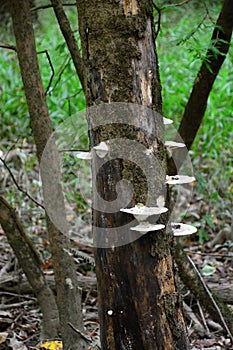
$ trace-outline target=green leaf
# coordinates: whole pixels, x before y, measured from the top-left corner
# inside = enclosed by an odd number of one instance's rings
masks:
[[[214,275],[214,274],[216,271],[216,267],[212,266],[208,264],[206,264],[202,269],[202,274],[205,276],[210,276]]]
[[[204,218],[207,225],[211,228],[215,227],[214,226],[213,220],[211,215],[210,214],[206,214]]]

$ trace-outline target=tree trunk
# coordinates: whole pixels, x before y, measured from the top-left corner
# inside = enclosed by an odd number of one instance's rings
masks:
[[[41,261],[30,239],[27,237],[25,232],[14,209],[8,204],[6,200],[0,197],[0,223],[15,254],[37,298],[42,314],[42,337],[46,338],[57,337],[59,333],[59,322],[57,305],[52,290],[49,286],[44,275]]]
[[[63,225],[66,225],[63,194],[60,187],[60,176],[59,160],[53,138],[50,137],[52,133],[52,125],[49,115],[39,69],[33,29],[30,15],[29,2],[25,0],[18,1],[14,0],[11,3],[11,11],[16,42],[17,52],[29,110],[31,127],[33,132],[35,142],[39,161],[41,161],[44,150],[49,140],[50,152],[48,162],[50,162],[49,167],[41,166],[41,174],[44,193],[52,182],[53,186],[49,190],[54,192],[54,201],[53,205],[61,211],[57,214],[63,222]],[[58,307],[61,326],[63,345],[64,350],[77,350],[86,349],[86,345],[81,337],[71,329],[68,322],[83,331],[81,304],[81,295],[77,283],[77,278],[73,258],[68,254],[69,244],[69,240],[53,223],[47,215],[48,236],[50,241],[56,285]]]
[[[92,0],[77,0],[82,48],[86,69],[87,105],[92,107],[87,112],[90,130],[91,148],[103,141],[109,141],[110,150],[103,163],[99,156],[93,155],[93,186],[97,186],[93,196],[93,234],[96,247],[95,253],[102,349],[119,350],[123,349],[146,350],[189,349],[188,341],[182,313],[180,298],[175,287],[174,268],[171,253],[172,238],[170,229],[147,233],[134,241],[130,227],[135,225],[132,216],[119,211],[120,205],[117,195],[122,194],[122,207],[126,206],[124,199],[130,188],[128,181],[134,186],[129,208],[139,203],[156,206],[158,198],[165,197],[165,153],[163,143],[163,133],[161,91],[154,39],[153,6],[151,1],[125,0],[121,1],[107,0],[100,1]],[[130,147],[124,156],[124,149],[128,141]],[[110,210],[114,201],[118,210]],[[161,221],[166,223],[168,216],[164,216]],[[110,139],[118,139],[115,143]],[[139,154],[142,147],[143,153]]]
[[[231,41],[233,25],[233,11],[232,0],[224,0],[223,5],[212,34],[210,45],[206,53],[206,55],[195,80],[189,99],[186,105],[185,109],[178,131],[176,138],[176,141],[185,143],[187,149],[176,149],[173,153],[173,157],[168,160],[168,169],[169,175],[177,174],[187,156],[188,151],[191,147],[194,141],[203,119],[206,110],[208,98],[216,78],[229,50]],[[215,53],[217,49],[219,53]]]

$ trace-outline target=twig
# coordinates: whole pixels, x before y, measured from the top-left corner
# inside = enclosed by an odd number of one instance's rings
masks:
[[[16,52],[17,51],[16,46],[2,43],[0,43],[0,48],[3,48],[15,51]]]
[[[23,295],[15,293],[4,291],[2,292],[1,290],[0,295],[6,295],[13,296],[25,299],[37,301],[37,298],[25,295]]]
[[[153,5],[156,10],[158,14],[158,18],[157,29],[155,32],[155,37],[156,39],[160,31],[161,27],[161,15],[162,13],[161,8],[160,8],[155,4],[153,2]]]
[[[37,54],[45,53],[49,63],[52,73],[50,78],[49,83],[46,89],[45,94],[46,95],[47,95],[49,90],[51,86],[52,81],[55,74],[55,73],[52,63],[50,56],[47,50],[45,50],[37,52]]]
[[[203,286],[210,298],[217,312],[218,313],[222,323],[230,338],[233,343],[233,336],[230,331],[219,308],[211,293],[206,284],[202,276],[191,258],[187,255],[188,260],[189,260],[197,274]]]
[[[98,350],[102,350],[101,349],[97,344],[93,345],[93,342],[91,338],[87,336],[79,330],[76,328],[69,322],[68,325],[77,333],[89,344],[96,347]]]
[[[89,150],[77,149],[60,149],[59,152],[89,152]]]
[[[208,16],[208,13],[207,10],[204,16],[200,22],[199,23],[194,30],[193,30],[188,34],[185,36],[186,37],[177,42],[177,46],[178,46],[183,43],[184,43],[192,37],[200,28]]]
[[[11,170],[8,166],[5,160],[0,157],[0,161],[2,162],[4,166],[8,171],[14,183],[19,191],[21,192],[27,197],[35,204],[40,207],[44,210],[45,210],[45,207],[41,204],[38,202],[33,198],[24,190],[19,186]]]
[[[47,4],[49,5],[42,5],[34,7],[33,7],[29,10],[33,12],[34,11],[36,11],[42,9],[52,8],[55,7],[51,4]],[[76,3],[62,3],[62,6],[76,6]]]
[[[71,56],[70,58],[68,54],[67,56],[67,57],[66,56],[65,60],[62,64],[59,70],[60,72],[58,77],[51,91],[53,91],[56,87],[60,81],[63,73],[71,60]],[[68,56],[68,61],[67,58]],[[67,62],[66,61],[67,59]]]
[[[19,303],[7,304],[1,304],[0,306],[1,310],[6,310],[12,308],[17,308],[22,306],[26,304],[34,304],[35,302],[35,300],[26,300],[28,301],[17,302]]]
[[[4,159],[6,162],[7,157],[10,152],[17,144],[19,140],[19,137],[17,137],[17,139],[11,146],[7,151],[5,156]]]
[[[70,102],[72,98],[78,96],[83,90],[84,89],[79,89],[78,92],[77,92],[74,94],[67,97],[68,105],[69,116],[71,116],[71,106]]]
[[[2,277],[3,275],[4,277],[4,275],[11,266],[12,265],[12,261],[10,260],[8,260],[6,264],[1,268],[0,273],[0,281]]]
[[[177,7],[182,6],[190,2],[192,0],[186,0],[184,1],[179,3],[173,4],[168,4],[163,7],[163,9],[169,7]]]
[[[200,314],[204,325],[208,334],[210,333],[209,330],[207,323],[205,319],[205,317],[199,301],[198,299],[197,301],[197,305],[199,309]]]

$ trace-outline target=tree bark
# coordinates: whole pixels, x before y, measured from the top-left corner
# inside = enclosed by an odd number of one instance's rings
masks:
[[[42,84],[38,63],[33,29],[30,16],[30,10],[28,1],[22,0],[18,1],[14,0],[11,3],[11,12],[16,42],[17,53],[30,115],[30,121],[36,146],[38,159],[41,160],[44,149],[49,140],[52,133],[52,128]],[[83,330],[81,304],[81,296],[77,284],[74,262],[71,256],[68,255],[69,243],[68,238],[56,228],[47,215],[47,222],[48,234],[51,247],[57,294],[57,301],[59,313],[64,350],[77,350],[86,349],[86,345],[79,335],[72,330],[68,324],[69,322],[74,325],[82,331]],[[59,207],[62,211],[62,217],[65,226],[63,193],[60,188],[59,176],[60,172],[59,163],[55,145],[51,142],[52,147],[50,158],[50,173],[45,175],[42,168],[41,174],[44,192],[48,186],[47,182],[48,180],[47,175],[51,176],[56,190],[56,196],[55,200],[59,203]]]
[[[117,182],[123,179],[130,180],[134,187],[130,206],[147,202],[147,187],[152,185],[154,196],[150,196],[150,205],[155,206],[157,197],[164,191],[165,175],[165,154],[163,144],[163,129],[161,113],[162,108],[161,91],[154,40],[153,5],[151,1],[77,0],[83,56],[86,68],[87,89],[86,94],[87,106],[99,106],[95,109],[90,108],[87,112],[90,130],[91,148],[114,137],[124,140],[133,140],[142,145],[152,152],[158,167],[151,169],[150,157],[144,155],[145,163],[151,170],[150,178],[145,178],[142,169],[126,159],[113,159],[105,163],[102,169],[99,157],[94,157],[93,167],[101,168],[96,179],[92,180],[99,194],[105,201],[105,206],[97,210],[93,209],[93,233],[96,246],[95,253],[101,338],[102,349],[118,350],[129,349],[140,350],[189,349],[188,341],[182,313],[180,298],[176,290],[171,249],[172,242],[171,231],[162,230],[146,234],[131,243],[123,245],[119,244],[122,235],[130,235],[131,230],[122,228],[131,221],[131,216],[118,211],[109,214],[107,208],[117,198]],[[139,106],[139,112],[134,114],[134,126],[124,123],[124,118],[111,124],[111,115],[115,113],[114,104],[119,102],[132,103],[145,106],[157,112],[156,116]],[[111,107],[107,107],[106,120],[102,117],[103,124],[98,126],[102,103],[114,106],[111,113]],[[111,239],[110,230],[115,230],[111,248],[102,247]],[[99,233],[100,228],[105,230],[105,236]],[[98,203],[98,198],[94,196],[94,204]]]
[[[47,338],[56,338],[59,333],[59,320],[57,306],[54,295],[45,278],[42,268],[42,264],[33,244],[27,236],[20,222],[17,214],[13,208],[8,204],[6,200],[0,197],[0,223],[5,233],[9,243],[14,251],[15,254],[18,259],[19,263],[27,277],[32,289],[36,296],[42,313],[42,337]]]
[[[216,23],[211,39],[210,47],[207,51],[206,56],[202,64],[195,81],[188,101],[178,130],[177,139],[178,143],[180,139],[186,144],[187,150],[190,150],[203,119],[206,110],[207,102],[210,93],[216,78],[228,52],[230,46],[233,26],[233,11],[232,0],[225,0],[223,6]],[[168,164],[168,171],[170,175],[177,174],[177,171],[181,166],[187,155],[184,149],[176,149],[173,153],[173,158],[170,158]],[[215,52],[217,48],[218,53]]]

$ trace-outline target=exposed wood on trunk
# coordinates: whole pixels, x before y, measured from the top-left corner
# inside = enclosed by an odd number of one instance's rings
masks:
[[[0,197],[0,223],[15,254],[18,259],[19,263],[27,277],[32,289],[38,300],[42,313],[42,337],[47,338],[52,337],[57,337],[59,334],[59,320],[57,307],[54,295],[44,276],[41,262],[34,246],[26,234],[19,220],[19,218],[15,210],[8,204],[6,200]]]
[[[161,231],[146,235],[132,243],[107,249],[99,247],[95,251],[101,336],[102,349],[118,350],[129,349],[139,350],[174,349],[188,349],[188,342],[179,297],[176,290],[170,246],[172,241],[170,233]],[[157,112],[161,112],[161,91],[154,40],[153,8],[151,1],[121,1],[105,0],[100,2],[93,0],[78,0],[79,23],[84,61],[86,66],[87,86],[87,106],[98,105],[102,103],[127,102],[148,106]],[[140,126],[135,128],[118,124],[95,127],[90,131],[92,147],[102,141],[114,138],[132,139],[150,149],[157,160],[160,171],[152,170],[151,177],[154,182],[154,197],[151,201],[151,205],[156,205],[156,198],[162,191],[165,178],[164,152],[161,143],[163,136],[163,128],[161,114],[154,117],[144,112],[140,117],[146,127],[142,128],[139,117],[135,112],[136,125]],[[148,180],[144,176],[140,168],[124,159],[115,159],[105,164],[104,169],[98,174],[97,189],[104,200],[110,202],[116,199],[116,185],[120,179],[130,179],[134,189],[131,205],[146,201]],[[116,241],[121,235],[123,226],[130,221],[130,217],[122,212],[106,213],[102,206],[102,211],[93,210],[94,239],[98,243],[98,227],[105,228],[108,237],[107,229],[115,229]],[[129,230],[123,234],[130,235]],[[95,163],[98,167],[98,158]]]
[[[38,63],[33,29],[31,21],[29,5],[28,1],[22,0],[18,1],[14,0],[11,3],[11,11],[16,42],[17,53],[30,115],[30,121],[36,146],[38,159],[41,160],[44,149],[52,133],[52,127],[45,98]],[[81,296],[78,288],[73,259],[67,254],[68,244],[68,240],[63,233],[57,229],[47,216],[47,220],[48,234],[53,258],[53,262],[57,291],[57,300],[63,340],[64,350],[77,350],[86,349],[86,345],[77,333],[71,330],[68,323],[76,324],[78,328],[82,329]],[[63,196],[60,188],[59,177],[59,161],[55,154],[51,154],[50,160],[51,162],[50,166],[53,171],[52,175],[54,178],[54,185],[56,189],[57,198],[60,202],[60,208],[64,207]],[[46,175],[41,172],[42,179],[42,183],[46,188]],[[56,146],[52,149],[56,151]]]
[[[233,24],[233,11],[232,0],[224,0],[223,6],[216,23],[211,39],[211,43],[193,86],[192,90],[183,115],[178,131],[177,141],[180,141],[180,136],[189,151],[201,124],[206,110],[207,102],[210,93],[215,80],[229,50],[231,40]],[[187,153],[182,149],[176,149],[173,153],[173,158],[169,160],[168,167],[170,175],[175,174],[185,160]],[[220,52],[216,54],[216,48]],[[176,159],[175,164],[173,159]]]

